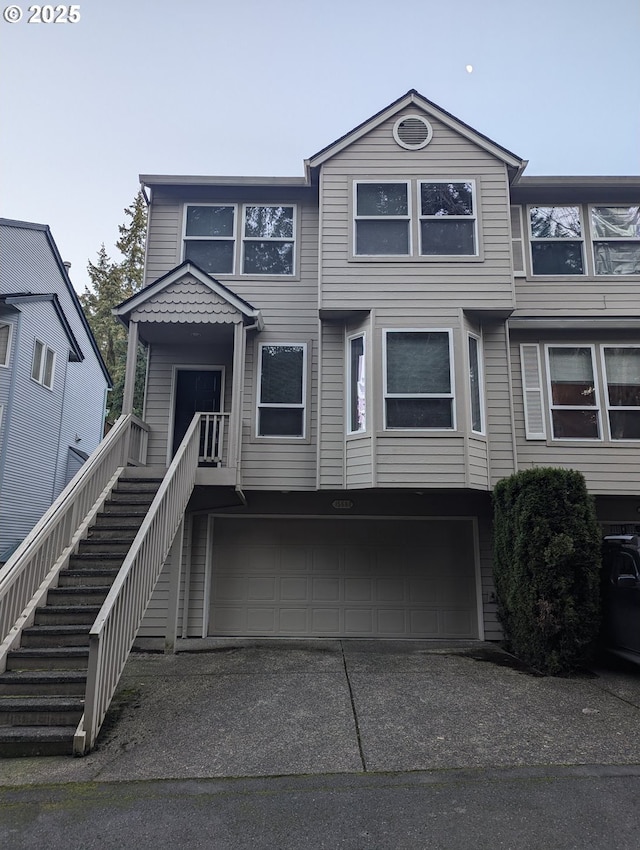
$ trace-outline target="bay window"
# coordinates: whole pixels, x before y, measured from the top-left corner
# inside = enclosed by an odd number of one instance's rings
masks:
[[[385,335],[385,367],[384,371],[385,429],[454,429],[453,365],[451,331],[445,330],[386,330]]]
[[[365,336],[361,334],[348,339],[347,393],[348,401],[348,433],[358,433],[366,430],[366,396],[365,353]]]

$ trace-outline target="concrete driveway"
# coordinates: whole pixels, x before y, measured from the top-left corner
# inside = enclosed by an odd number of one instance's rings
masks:
[[[519,669],[495,645],[478,643],[329,641],[211,641],[205,652],[181,652],[174,656],[136,652],[129,660],[96,750],[84,758],[17,759],[0,761],[0,785],[60,782],[369,773],[381,773],[463,768],[563,765],[628,765],[640,763],[640,676],[633,668],[601,669],[594,675],[565,679],[537,677]],[[186,650],[203,644],[184,643]]]

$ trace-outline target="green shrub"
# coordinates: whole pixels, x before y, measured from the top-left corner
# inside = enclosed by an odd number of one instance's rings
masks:
[[[494,490],[494,578],[498,603],[498,614],[503,630],[505,647],[519,658],[544,673],[564,676],[587,660],[594,647],[599,628],[601,536],[592,499],[587,492],[584,479],[580,472],[556,468],[538,468],[521,472],[499,482]]]

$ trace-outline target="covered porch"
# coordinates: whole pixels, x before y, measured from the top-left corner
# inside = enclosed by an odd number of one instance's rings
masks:
[[[143,418],[149,429],[147,464],[167,469],[196,413],[200,415],[200,434],[197,483],[202,485],[240,486],[242,413],[247,336],[263,328],[261,312],[190,262],[186,262],[113,310],[114,314],[128,328],[128,350],[122,414],[133,412],[138,344],[144,345],[148,353]]]

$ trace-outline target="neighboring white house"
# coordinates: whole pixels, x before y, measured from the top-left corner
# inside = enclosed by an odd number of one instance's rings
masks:
[[[107,391],[111,386],[110,378],[48,226],[0,218],[0,561],[4,561],[24,538],[102,439]]]

